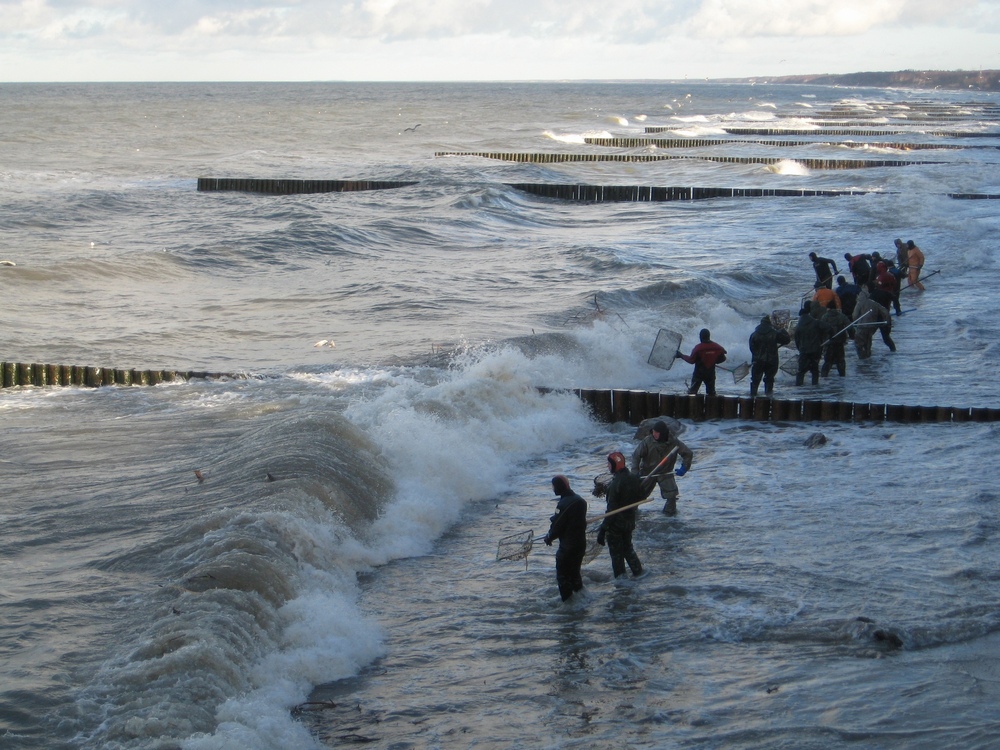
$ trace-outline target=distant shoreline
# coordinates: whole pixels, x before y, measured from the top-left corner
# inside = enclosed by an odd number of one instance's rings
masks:
[[[979,91],[1000,91],[1000,70],[958,71],[928,71],[906,70],[893,72],[862,72],[846,74],[817,74],[782,76],[759,76],[740,79],[724,79],[733,82],[748,82],[774,84],[808,84],[887,88],[892,87],[926,89],[968,90]]]

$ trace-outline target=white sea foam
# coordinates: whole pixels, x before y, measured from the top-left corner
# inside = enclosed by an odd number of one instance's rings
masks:
[[[802,163],[791,159],[784,159],[774,164],[765,166],[764,169],[772,173],[783,175],[805,176],[810,174],[810,170]]]
[[[542,133],[544,137],[561,143],[582,144],[584,143],[584,135],[572,133],[564,134],[557,134],[547,130]]]

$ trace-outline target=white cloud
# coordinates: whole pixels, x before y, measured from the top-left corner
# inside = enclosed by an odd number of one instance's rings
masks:
[[[64,80],[68,73],[104,81],[125,70],[146,80],[203,79],[250,79],[257,78],[410,79],[618,77],[646,78],[756,75],[931,67],[1000,67],[1000,2],[993,0],[811,0],[393,0],[143,0],[0,0],[0,80]]]

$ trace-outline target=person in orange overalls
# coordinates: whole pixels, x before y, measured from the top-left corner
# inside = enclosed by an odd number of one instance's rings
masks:
[[[906,242],[907,248],[907,258],[909,286],[913,286],[924,292],[925,288],[919,280],[920,274],[925,262],[925,257],[921,250],[915,244],[911,239]]]

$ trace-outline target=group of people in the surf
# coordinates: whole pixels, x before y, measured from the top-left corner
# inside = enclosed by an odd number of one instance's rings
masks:
[[[762,382],[767,398],[773,394],[775,377],[780,367],[779,349],[794,342],[797,352],[796,385],[803,386],[807,374],[815,386],[835,368],[840,377],[847,375],[845,351],[848,340],[853,340],[859,360],[871,357],[873,337],[877,331],[890,351],[897,350],[892,337],[892,310],[897,317],[904,313],[900,303],[900,292],[905,289],[924,290],[922,273],[925,263],[924,254],[914,242],[895,239],[895,257],[882,256],[879,252],[857,254],[845,253],[844,258],[851,280],[841,273],[836,261],[813,252],[809,254],[816,277],[812,292],[803,299],[794,326],[788,311],[776,311],[763,317],[749,339],[752,360],[750,368],[750,396],[757,397]],[[726,349],[712,341],[709,329],[702,329],[699,342],[688,356],[677,350],[676,355],[695,366],[688,393],[696,394],[704,383],[707,396],[715,395],[715,367],[726,360]]]
[[[794,330],[794,339],[798,355],[796,385],[803,386],[806,374],[810,374],[812,384],[816,385],[835,368],[842,378],[846,373],[845,348],[848,340],[853,339],[858,359],[871,357],[873,337],[877,331],[890,351],[897,351],[891,336],[893,309],[896,316],[901,316],[900,293],[905,288],[925,289],[920,279],[925,260],[924,254],[912,240],[905,242],[897,238],[894,242],[896,248],[895,257],[883,257],[878,252],[857,254],[845,253],[844,259],[852,281],[840,273],[834,260],[818,256],[815,252],[809,254],[816,277],[812,297],[803,301]],[[755,356],[753,335],[751,336],[751,351]],[[765,396],[770,394],[765,383]],[[750,391],[756,395],[753,383]],[[837,285],[832,284],[836,275]]]
[[[588,525],[600,520],[601,524],[597,531],[597,544],[608,548],[614,577],[619,578],[629,570],[637,578],[645,572],[633,546],[632,537],[636,525],[638,505],[646,502],[654,487],[659,486],[661,498],[665,501],[663,512],[671,516],[676,515],[679,493],[676,478],[684,475],[693,463],[694,454],[671,430],[665,420],[661,419],[654,423],[632,453],[630,468],[623,453],[616,450],[607,455],[608,473],[595,479],[594,495],[606,498],[606,512],[591,521],[586,520],[587,502],[572,490],[568,479],[561,474],[551,478],[553,490],[558,498],[556,510],[544,540],[548,546],[558,539],[559,545],[556,555],[556,575],[560,596],[564,602],[583,587],[581,568],[588,549],[586,534]]]
[[[787,310],[765,315],[748,340],[752,354],[750,395],[755,398],[762,382],[765,396],[771,396],[779,364],[779,349],[794,342],[798,353],[796,384],[802,386],[808,373],[814,386],[835,368],[842,378],[846,373],[845,348],[848,340],[853,340],[859,359],[870,358],[873,338],[877,330],[890,351],[897,350],[891,337],[892,313],[903,315],[898,296],[904,288],[925,289],[920,279],[925,257],[913,241],[895,240],[895,258],[882,257],[879,253],[844,255],[851,282],[841,273],[834,260],[809,253],[816,276],[813,291],[804,298],[794,327]],[[638,508],[658,484],[666,515],[676,515],[679,493],[676,478],[684,475],[693,462],[693,452],[673,433],[664,419],[657,420],[633,451],[629,468],[625,455],[617,450],[607,455],[608,473],[595,479],[594,495],[606,497],[606,513],[588,521],[586,501],[574,491],[565,475],[553,476],[551,483],[558,502],[544,541],[548,545],[559,542],[556,558],[556,579],[563,602],[583,588],[581,568],[588,550],[587,526],[600,520],[596,544],[607,547],[616,580],[630,570],[634,578],[645,572],[632,543]],[[701,329],[697,346],[687,356],[678,349],[676,356],[695,366],[688,393],[696,394],[703,384],[708,395],[715,395],[715,367],[726,361],[726,349],[712,340],[709,329]]]

